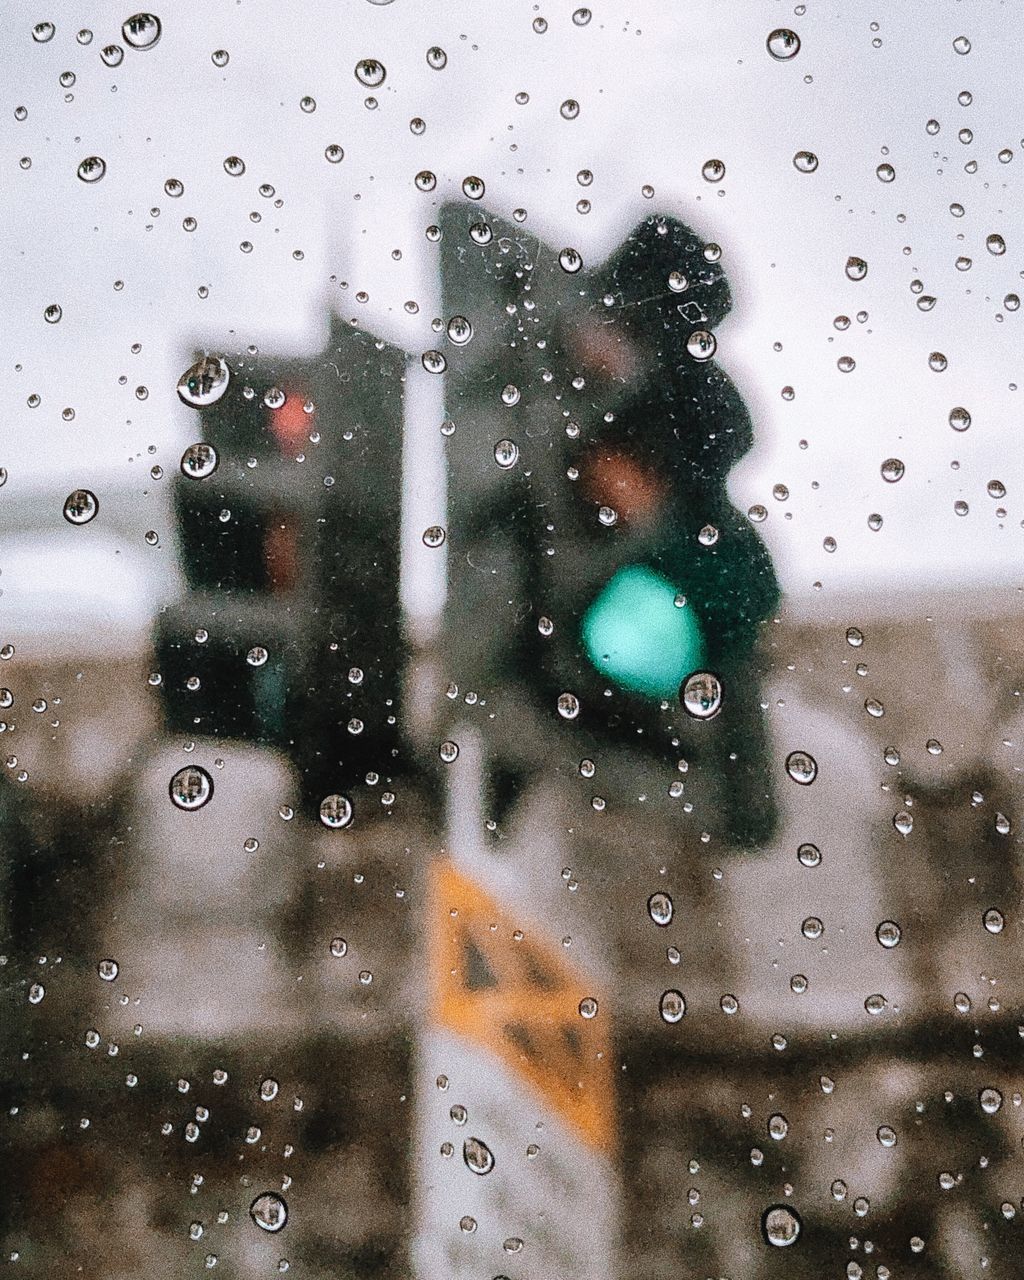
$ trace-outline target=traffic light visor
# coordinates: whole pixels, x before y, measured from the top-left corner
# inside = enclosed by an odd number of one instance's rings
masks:
[[[604,676],[625,690],[653,698],[674,698],[685,675],[704,666],[704,647],[700,627],[691,604],[678,605],[679,589],[661,575],[640,564],[620,568],[591,603],[582,620],[581,635],[589,661]]]

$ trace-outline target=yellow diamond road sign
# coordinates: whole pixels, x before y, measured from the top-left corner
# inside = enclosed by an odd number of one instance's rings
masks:
[[[573,967],[559,945],[541,936],[445,858],[432,866],[430,904],[432,1021],[491,1053],[535,1092],[590,1149],[609,1152],[614,1144],[613,1082],[606,1012],[601,1007],[600,996]],[[583,1017],[596,1006],[596,1016]]]

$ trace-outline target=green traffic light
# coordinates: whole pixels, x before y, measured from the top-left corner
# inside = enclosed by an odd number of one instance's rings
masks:
[[[618,570],[591,604],[582,619],[581,634],[588,657],[597,670],[614,683],[631,692],[658,699],[674,698],[684,677],[704,666],[705,653],[700,625],[690,604],[676,605],[679,590],[667,579],[643,565],[631,565]]]

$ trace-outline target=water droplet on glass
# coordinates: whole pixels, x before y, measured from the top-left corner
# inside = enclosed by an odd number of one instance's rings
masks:
[[[438,752],[440,758],[443,762],[448,764],[452,763],[458,758],[459,752],[459,748],[458,744],[450,740],[446,740],[439,745]]]
[[[101,157],[94,155],[83,159],[78,166],[77,175],[82,182],[89,184],[97,182],[104,177],[106,170],[106,163]]]
[[[64,503],[63,512],[64,518],[73,525],[83,525],[89,523],[98,514],[98,502],[94,494],[86,489],[76,489],[69,494]]]
[[[502,439],[494,446],[494,456],[496,464],[503,469],[509,469],[514,467],[519,457],[519,448],[512,440]]]
[[[809,785],[815,781],[817,774],[817,761],[807,752],[798,750],[790,753],[786,760],[786,771],[791,779],[801,785]]]
[[[211,60],[216,67],[222,68],[228,64],[230,55],[228,51],[223,49],[217,49],[211,55]]]
[[[55,33],[55,27],[53,23],[48,21],[44,21],[36,24],[32,29],[32,39],[39,43],[45,43],[52,39]]]
[[[1002,913],[996,908],[990,908],[983,914],[983,923],[986,930],[992,934],[997,934],[1001,933],[1004,927],[1004,918]]]
[[[986,1087],[981,1090],[979,1094],[979,1103],[983,1111],[987,1114],[991,1115],[997,1113],[1003,1105],[1003,1098],[1001,1092],[997,1089],[993,1087]]]
[[[169,788],[170,797],[175,806],[186,811],[194,811],[204,806],[212,796],[214,787],[210,775],[203,769],[197,766],[185,766],[174,774],[170,781]]]
[[[891,949],[897,946],[901,939],[901,928],[895,921],[887,920],[882,922],[876,928],[876,938],[880,945],[887,949]]]
[[[905,810],[900,810],[893,816],[893,826],[898,833],[904,836],[908,836],[913,831],[913,818],[911,814]],[[895,752],[895,760],[891,763],[899,763],[899,756]]]
[[[816,867],[820,865],[822,859],[820,851],[818,847],[812,843],[806,842],[799,846],[797,852],[798,859],[801,864],[806,867]]]
[[[966,55],[971,51],[971,41],[964,35],[955,37],[952,43],[954,49],[957,54]]]
[[[466,1165],[472,1172],[480,1176],[488,1174],[494,1167],[495,1162],[493,1154],[488,1146],[478,1138],[471,1137],[464,1139],[463,1150],[463,1158]]]
[[[177,384],[177,394],[184,404],[197,408],[207,408],[220,400],[227,390],[230,379],[230,370],[223,357],[206,355],[202,357],[182,374]]]
[[[888,458],[882,464],[880,470],[881,475],[884,480],[889,483],[896,483],[904,476],[905,472],[904,463],[898,458]]]
[[[458,346],[462,346],[468,343],[473,335],[473,328],[471,323],[464,315],[451,316],[447,326],[447,336],[452,343]]]
[[[219,461],[217,453],[213,446],[205,442],[196,442],[188,447],[183,453],[180,463],[180,467],[182,474],[190,478],[201,479],[208,477],[216,470]]]
[[[234,177],[239,177],[245,174],[246,168],[244,161],[238,155],[233,155],[226,157],[223,163],[223,168],[228,175]]]
[[[802,45],[799,36],[791,29],[779,28],[772,31],[768,36],[766,42],[766,47],[770,55],[776,60],[782,61],[791,59],[797,55]]]
[[[647,907],[651,920],[660,927],[665,927],[671,922],[674,912],[673,900],[669,894],[660,891],[652,894],[648,900]]]
[[[788,1205],[773,1205],[766,1209],[762,1217],[762,1232],[768,1244],[777,1247],[787,1247],[795,1243],[800,1234],[802,1225],[799,1215]]]
[[[386,78],[386,70],[383,64],[378,59],[361,59],[355,66],[355,75],[357,80],[366,87],[376,88],[383,84]]]
[[[719,182],[724,178],[726,171],[726,166],[720,159],[712,158],[704,162],[701,172],[704,180],[710,183],[715,183]]]
[[[660,1015],[667,1024],[674,1024],[679,1022],[685,1014],[686,1010],[685,998],[682,993],[674,989],[668,989],[662,995],[659,1003]]]
[[[351,801],[344,795],[335,793],[327,796],[321,802],[319,811],[321,822],[326,826],[332,829],[346,828],[353,820],[353,807]]]
[[[851,280],[859,281],[864,279],[868,272],[868,264],[864,259],[854,256],[849,256],[844,268],[846,276]]]
[[[566,247],[559,252],[558,261],[562,270],[570,274],[575,274],[581,269],[583,264],[582,257],[576,248]]]
[[[62,319],[62,309],[59,304],[54,303],[47,306],[43,313],[43,317],[46,322],[50,324],[56,324]]]
[[[153,48],[160,39],[162,28],[160,20],[153,14],[140,12],[126,19],[122,26],[122,37],[129,46],[138,50],[147,50]]]
[[[111,959],[102,959],[97,966],[97,970],[101,979],[109,982],[115,980],[118,975],[119,969],[117,962]]]
[[[120,45],[114,44],[108,44],[101,49],[100,56],[104,64],[109,67],[116,67],[122,63],[124,56],[124,50]]]
[[[28,999],[31,1004],[39,1004],[43,999],[45,995],[45,987],[41,984],[37,982],[33,982],[30,986],[28,992]]]
[[[877,166],[876,171],[876,175],[881,182],[886,183],[890,183],[894,181],[896,175],[894,167],[890,164],[884,163]]]
[[[717,341],[715,337],[710,331],[699,329],[691,333],[687,339],[686,348],[689,355],[697,362],[706,362],[714,357],[717,347]]]
[[[287,1221],[288,1211],[286,1203],[281,1196],[273,1192],[263,1192],[252,1201],[249,1212],[254,1223],[263,1230],[270,1233],[279,1232],[285,1225]]]
[[[557,698],[557,709],[558,713],[562,718],[569,719],[574,719],[579,715],[580,709],[580,704],[576,695],[570,692],[564,692]]]
[[[793,166],[801,173],[813,173],[817,168],[819,163],[818,158],[815,153],[805,150],[796,152],[793,158]]]
[[[446,533],[444,527],[437,525],[432,525],[425,530],[422,536],[423,544],[432,549],[436,549],[443,545],[446,539]]]
[[[588,996],[583,998],[580,1002],[578,1007],[578,1011],[581,1017],[587,1020],[593,1019],[598,1014],[598,1002],[596,998]]]
[[[722,706],[724,693],[722,684],[717,675],[708,671],[698,671],[690,674],[682,683],[679,696],[684,709],[693,718],[701,720],[709,720],[718,714]]]
[[[438,46],[431,46],[426,53],[426,59],[428,66],[435,70],[443,70],[447,63],[447,55],[444,49]]]

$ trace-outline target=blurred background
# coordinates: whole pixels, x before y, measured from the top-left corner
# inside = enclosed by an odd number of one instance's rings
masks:
[[[1021,36],[1000,4],[734,3],[446,3],[346,0],[333,6],[216,3],[135,13],[104,4],[6,11],[0,140],[4,429],[0,433],[0,949],[4,1167],[0,1258],[18,1276],[226,1276],[755,1277],[1016,1275],[1024,1183],[1020,1082],[1019,693],[1024,673],[1018,443],[1022,127],[1013,107]]]

